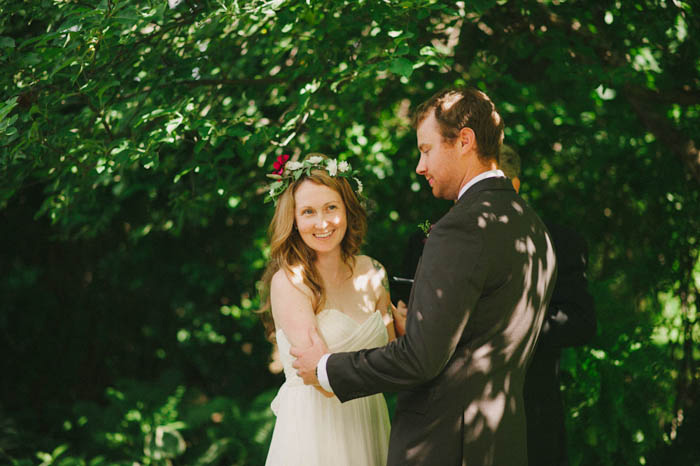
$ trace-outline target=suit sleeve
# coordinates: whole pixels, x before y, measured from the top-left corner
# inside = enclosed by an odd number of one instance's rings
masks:
[[[582,345],[588,343],[596,334],[596,321],[593,298],[587,288],[586,270],[588,254],[585,240],[573,230],[554,225],[550,225],[549,229],[555,246],[557,259],[559,266],[558,277],[541,332],[540,339],[538,345],[542,347],[557,348]]]
[[[486,274],[481,264],[484,246],[484,232],[475,225],[467,225],[451,212],[433,227],[428,240],[416,275],[407,317],[406,334],[383,347],[347,353],[332,354],[328,359],[327,368],[329,380],[335,394],[342,401],[382,392],[408,389],[422,384],[436,377],[443,369],[454,352],[469,318],[481,294]]]

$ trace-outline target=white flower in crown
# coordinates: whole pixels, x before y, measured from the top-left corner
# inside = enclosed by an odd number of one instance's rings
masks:
[[[336,159],[329,159],[327,163],[327,170],[330,176],[334,177],[337,173],[338,169],[338,163]]]
[[[289,161],[291,162],[287,162],[285,166],[285,170],[292,171],[293,171],[297,170],[303,166],[304,165],[300,162],[294,161]]]
[[[357,193],[360,194],[362,193],[363,189],[363,185],[361,181],[356,177],[353,177],[353,178],[356,182],[358,187],[357,188]]]
[[[350,168],[350,166],[348,162],[347,161],[343,161],[338,164],[338,170],[342,173],[343,173],[347,172]]]
[[[317,165],[323,161],[323,157],[319,156],[313,156],[308,158],[308,162],[313,165]]]

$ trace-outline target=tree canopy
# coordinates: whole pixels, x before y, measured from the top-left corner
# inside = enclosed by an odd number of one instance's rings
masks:
[[[589,281],[596,300],[599,332],[593,344],[565,352],[563,371],[572,465],[693,464],[700,460],[694,446],[700,412],[699,234],[700,228],[700,17],[690,1],[477,0],[451,3],[434,0],[0,0],[0,232],[3,238],[0,313],[2,364],[0,419],[0,458],[19,464],[109,464],[257,464],[263,461],[273,419],[268,407],[281,378],[268,370],[271,348],[253,311],[258,305],[256,285],[266,261],[266,230],[273,208],[262,201],[275,157],[320,152],[347,160],[362,171],[372,216],[364,249],[391,270],[400,267],[407,238],[425,219],[436,220],[450,205],[434,199],[414,170],[417,152],[409,115],[415,106],[443,87],[469,85],[487,92],[506,121],[506,142],[520,153],[524,166],[522,195],[545,218],[572,225],[586,237],[590,250]]]

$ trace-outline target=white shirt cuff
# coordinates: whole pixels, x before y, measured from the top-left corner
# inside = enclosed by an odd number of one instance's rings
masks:
[[[319,383],[323,389],[329,392],[333,393],[328,377],[326,369],[326,364],[329,357],[332,353],[327,353],[322,356],[317,365],[317,376]]]

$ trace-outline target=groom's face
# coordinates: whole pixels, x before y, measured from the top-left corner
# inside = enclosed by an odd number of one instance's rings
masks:
[[[462,178],[457,168],[457,161],[459,157],[458,140],[450,141],[445,141],[440,131],[439,124],[436,119],[433,111],[417,126],[417,142],[420,154],[420,158],[416,169],[416,173],[426,178],[435,197],[452,200],[456,200],[458,195]]]

